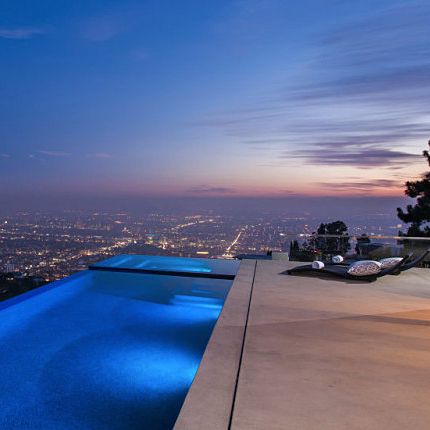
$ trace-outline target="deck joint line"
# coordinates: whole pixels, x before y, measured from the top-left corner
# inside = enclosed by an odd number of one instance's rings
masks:
[[[235,385],[232,402],[229,420],[228,426],[228,430],[231,430],[232,426],[234,412],[237,394],[242,364],[244,353],[246,337],[251,306],[253,292],[257,266],[257,260],[255,261],[253,277],[250,292],[248,306],[246,315],[245,324],[242,342],[240,355],[238,368],[236,376]]]

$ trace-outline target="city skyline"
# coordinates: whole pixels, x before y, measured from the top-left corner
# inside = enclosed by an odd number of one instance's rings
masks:
[[[47,198],[61,206],[65,198],[129,198],[162,196],[219,198],[252,197],[304,198],[318,196],[354,196],[402,198],[404,181],[419,176],[425,169],[421,155],[429,134],[427,105],[430,94],[430,27],[430,5],[424,1],[365,1],[353,4],[341,1],[312,0],[299,2],[273,0],[223,1],[207,4],[195,1],[179,2],[100,1],[65,4],[45,0],[20,2],[5,0],[0,7],[0,54],[4,62],[0,72],[0,113],[3,119],[0,125],[0,201]]]
[[[322,220],[319,212],[296,214],[285,212],[226,213],[218,210],[189,209],[181,213],[168,211],[151,211],[135,214],[129,212],[101,211],[97,212],[77,210],[50,212],[17,212],[8,216],[0,216],[0,273],[16,272],[30,276],[41,277],[47,281],[60,279],[104,259],[120,254],[170,255],[188,257],[231,258],[240,254],[264,254],[268,251],[280,252],[287,251],[292,241],[297,240],[302,242],[314,232],[322,221],[330,221],[330,217]],[[376,239],[379,234],[386,240],[397,233],[403,227],[392,212],[382,213],[370,212],[344,218],[349,228],[348,232],[352,237],[367,234]]]

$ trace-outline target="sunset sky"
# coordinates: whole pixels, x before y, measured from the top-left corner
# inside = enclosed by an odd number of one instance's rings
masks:
[[[2,195],[35,193],[96,195],[207,196],[370,195],[400,196],[403,182],[420,174],[427,167],[420,155],[430,137],[430,1],[361,0],[356,2],[340,0],[225,0],[209,1],[193,0],[115,1],[1,0],[0,5],[0,177]]]

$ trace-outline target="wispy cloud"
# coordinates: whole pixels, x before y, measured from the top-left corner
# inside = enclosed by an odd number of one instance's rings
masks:
[[[280,157],[286,159],[303,159],[306,164],[315,165],[340,166],[351,166],[361,168],[388,167],[395,166],[403,166],[408,165],[412,162],[417,162],[421,160],[421,156],[404,152],[387,149],[364,147],[357,147],[352,149],[346,148],[342,148],[344,150],[323,148],[320,150],[312,149],[308,149],[286,152]]]
[[[9,39],[29,39],[35,36],[40,35],[46,33],[46,30],[42,28],[32,27],[18,27],[12,28],[0,27],[0,38]]]
[[[428,107],[430,94],[430,2],[410,1],[382,8],[377,6],[366,16],[328,29],[314,39],[314,46],[298,76],[291,78],[284,88],[277,88],[278,95],[263,97],[260,102],[243,110],[210,117],[201,125],[222,128],[228,136],[240,140],[252,149],[271,149],[270,157],[283,161],[301,159],[304,163],[319,166],[347,166],[359,168],[385,168],[391,170],[412,165],[419,160],[419,142],[425,142],[430,134],[430,113]]]
[[[51,157],[70,157],[72,154],[68,152],[60,151],[42,150],[36,152],[44,156]]]
[[[396,67],[408,64],[414,64],[419,57],[427,55],[430,49],[428,42],[429,31],[428,27],[429,9],[428,1],[412,0],[405,2],[393,2],[387,7],[381,8],[377,6],[366,16],[336,27],[320,37],[320,46],[326,49],[318,59],[327,66],[333,68],[344,67],[358,67],[360,71],[368,65],[372,70],[376,64],[388,67]]]
[[[10,158],[10,155],[5,153],[0,153],[0,159],[6,159]]]
[[[71,152],[51,150],[40,150],[35,152],[28,155],[28,157],[36,160],[43,161],[47,161],[47,159],[64,158],[68,158],[72,157],[79,158],[86,157],[84,158],[101,159],[109,159],[114,158],[112,154],[104,152],[88,153],[87,154],[83,153],[76,153],[72,154]],[[0,154],[0,159],[4,155],[6,156],[7,154]]]
[[[291,196],[295,196],[300,195],[297,190],[287,189],[282,189],[278,191],[280,195]]]
[[[187,190],[188,193],[201,194],[231,194],[236,192],[233,188],[225,187],[221,187],[204,185],[200,185],[189,189],[190,190]]]
[[[326,191],[340,193],[359,193],[361,192],[365,194],[375,191],[385,190],[392,189],[397,189],[403,185],[403,182],[397,179],[376,179],[372,180],[363,180],[349,181],[327,182],[321,182],[315,183],[315,185],[322,188]]]
[[[38,154],[39,153],[32,153],[28,155],[28,159],[29,157],[30,159],[42,162],[46,162],[46,159]]]
[[[86,155],[89,158],[105,159],[109,159],[113,158],[113,155],[109,153],[102,152],[99,152],[95,153],[90,153]]]

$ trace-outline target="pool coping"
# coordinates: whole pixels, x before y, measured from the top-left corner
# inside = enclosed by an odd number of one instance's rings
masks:
[[[215,430],[227,429],[230,424],[239,374],[248,315],[252,290],[257,264],[255,260],[243,260],[233,283],[222,311],[209,341],[196,375],[184,402],[174,427],[175,430],[200,430],[206,428]]]

